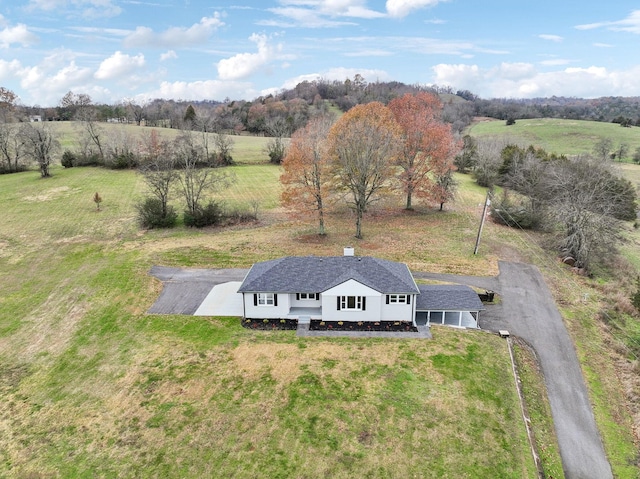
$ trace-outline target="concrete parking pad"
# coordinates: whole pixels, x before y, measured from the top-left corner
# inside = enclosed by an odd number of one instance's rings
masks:
[[[215,285],[194,313],[195,316],[243,316],[243,305],[242,294],[236,292],[242,283],[238,281],[233,281]]]

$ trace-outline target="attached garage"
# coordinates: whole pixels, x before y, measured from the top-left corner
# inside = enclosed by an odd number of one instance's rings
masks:
[[[477,293],[468,286],[460,285],[419,285],[420,293],[417,298],[416,307],[416,325],[443,325],[467,328],[478,328],[478,322],[479,312],[485,309]]]

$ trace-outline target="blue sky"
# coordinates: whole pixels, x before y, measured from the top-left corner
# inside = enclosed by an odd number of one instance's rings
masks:
[[[640,96],[640,5],[638,1],[460,0],[214,0],[0,0],[0,85],[15,91],[24,105],[54,106],[67,91],[89,94],[95,102],[114,103],[131,98],[139,102],[155,98],[198,100],[249,99],[296,85],[299,81],[319,78],[344,80],[360,73],[368,82],[396,80],[410,84],[435,84],[470,90],[484,98],[516,98],[556,96],[594,97],[607,96]]]

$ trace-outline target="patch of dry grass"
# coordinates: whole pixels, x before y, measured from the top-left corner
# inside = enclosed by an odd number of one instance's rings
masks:
[[[247,339],[198,352],[185,343],[161,336],[140,346],[116,371],[99,370],[97,376],[72,380],[71,391],[87,388],[83,402],[63,401],[33,403],[39,396],[28,390],[39,384],[33,380],[14,386],[9,396],[23,395],[33,398],[25,405],[12,401],[9,430],[14,434],[0,439],[15,472],[25,475],[38,471],[70,477],[88,470],[108,475],[124,475],[201,477],[212,474],[222,477],[441,477],[454,470],[470,477],[535,477],[519,418],[504,412],[518,406],[513,387],[508,381],[499,386],[480,381],[480,374],[510,374],[502,366],[506,353],[503,342],[491,336],[479,343],[475,334],[459,335],[443,328],[435,333],[435,341],[343,341],[321,340],[272,341],[269,333],[254,335]],[[457,373],[443,367],[442,361],[456,361]],[[21,450],[10,446],[28,440],[30,447]],[[470,353],[468,362],[455,359]]]

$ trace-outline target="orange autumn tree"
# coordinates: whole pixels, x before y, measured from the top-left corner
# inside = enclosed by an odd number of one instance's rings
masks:
[[[356,238],[362,238],[362,217],[368,206],[377,199],[382,190],[388,187],[393,176],[394,163],[400,146],[399,141],[402,132],[391,111],[379,101],[354,106],[336,122],[329,133],[329,149],[331,160],[333,187],[339,191],[346,191],[349,205],[356,213]]]
[[[317,213],[319,223],[319,235],[325,235],[324,215],[327,193],[327,173],[328,154],[327,137],[334,120],[332,116],[323,115],[310,119],[305,127],[296,131],[292,136],[288,151],[282,163],[283,171],[280,180],[284,188],[281,194],[281,201],[284,206],[299,214]]]
[[[395,164],[400,168],[399,178],[406,200],[406,209],[411,211],[413,195],[432,201],[441,202],[445,196],[441,184],[441,179],[449,177],[455,169],[453,162],[455,155],[459,148],[451,131],[450,125],[444,123],[441,119],[442,104],[436,95],[424,92],[413,95],[408,94],[392,100],[388,105],[402,129],[403,146]]]

